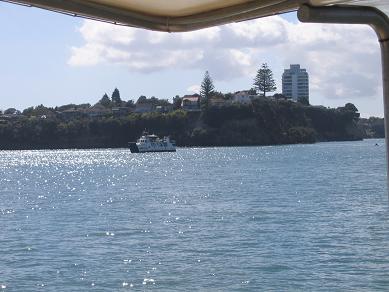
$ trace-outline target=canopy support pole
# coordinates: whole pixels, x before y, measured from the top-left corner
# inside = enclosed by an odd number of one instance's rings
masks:
[[[314,23],[330,23],[353,24],[366,24],[371,26],[377,34],[381,49],[383,88],[383,95],[384,113],[385,127],[386,149],[387,171],[387,175],[388,191],[389,189],[389,19],[386,14],[376,8],[357,6],[339,6],[315,7],[307,5],[302,5],[298,11],[298,18],[301,22]]]

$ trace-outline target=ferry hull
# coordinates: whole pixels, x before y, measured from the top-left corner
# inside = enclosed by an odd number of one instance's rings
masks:
[[[129,146],[131,153],[145,153],[162,152],[176,152],[176,149],[155,149],[151,150],[143,149],[139,149],[139,148],[136,144],[136,142],[131,142],[130,141]]]
[[[135,142],[131,142],[130,141],[129,146],[131,153],[138,153],[140,152],[138,147]]]
[[[176,152],[176,150],[142,150],[144,151],[135,152],[138,153],[147,153],[162,152]]]

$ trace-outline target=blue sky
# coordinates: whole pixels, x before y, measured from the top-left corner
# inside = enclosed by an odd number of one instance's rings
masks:
[[[2,89],[0,93],[0,109],[15,107],[20,109],[41,104],[52,106],[73,103],[96,103],[105,92],[109,94],[118,86],[123,99],[136,99],[141,95],[169,98],[190,93],[198,88],[205,70],[209,70],[218,90],[225,92],[250,88],[257,68],[265,61],[273,70],[279,91],[282,71],[292,63],[300,63],[310,74],[311,103],[329,106],[340,106],[348,102],[356,104],[363,116],[382,116],[382,102],[379,47],[374,34],[369,28],[361,26],[299,24],[294,13],[209,29],[187,34],[168,34],[115,26],[54,13],[0,2],[0,36],[3,42],[0,48]]]

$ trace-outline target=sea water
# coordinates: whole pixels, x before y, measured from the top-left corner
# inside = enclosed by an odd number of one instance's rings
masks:
[[[260,147],[202,148],[179,148],[176,153],[131,154],[128,149],[37,151],[0,151],[0,291],[254,291],[380,291],[389,289],[389,206],[386,183],[385,149],[383,140],[367,140],[359,142],[343,142]]]

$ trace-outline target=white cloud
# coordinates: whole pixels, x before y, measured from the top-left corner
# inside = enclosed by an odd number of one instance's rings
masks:
[[[104,45],[93,43],[88,43],[83,46],[84,47],[76,48],[78,47],[73,47],[71,48],[72,52],[72,56],[70,58],[68,62],[69,65],[74,66],[87,66],[96,65],[100,63],[104,60],[103,56],[103,52],[105,49]]]
[[[191,93],[195,93],[199,94],[200,92],[200,90],[201,86],[197,84],[196,84],[189,86],[187,89],[187,91]]]
[[[82,46],[71,48],[71,56],[68,63],[72,66],[91,66],[103,63],[122,65],[135,72],[151,72],[173,69],[192,69],[209,70],[215,81],[226,81],[246,75],[251,81],[256,70],[262,62],[268,62],[273,67],[286,68],[292,63],[300,63],[310,74],[311,93],[323,96],[329,99],[362,98],[378,97],[381,82],[380,73],[379,47],[374,33],[369,27],[358,25],[340,25],[292,23],[278,16],[233,24],[186,33],[170,34],[117,26],[86,20],[79,30],[85,42]],[[281,74],[281,70],[274,70]],[[275,76],[278,80],[281,76]]]

